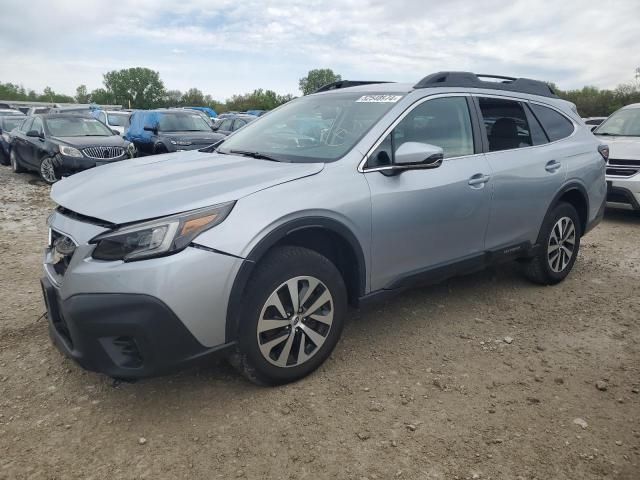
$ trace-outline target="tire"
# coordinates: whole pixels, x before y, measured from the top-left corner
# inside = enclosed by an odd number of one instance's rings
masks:
[[[539,246],[534,257],[524,263],[524,272],[526,277],[533,282],[543,285],[552,285],[561,282],[569,275],[578,256],[582,231],[579,217],[575,208],[570,204],[561,202],[548,213],[541,228],[537,242]]]
[[[43,181],[48,184],[51,185],[55,183],[60,179],[59,175],[56,171],[56,157],[45,157],[40,161],[39,174]]]
[[[328,358],[338,341],[342,331],[347,308],[347,297],[345,283],[339,271],[331,261],[314,251],[300,247],[288,246],[274,249],[258,265],[245,290],[244,304],[240,316],[237,351],[230,359],[232,364],[251,381],[260,385],[278,385],[295,381],[311,373]],[[298,313],[294,313],[289,287],[296,291],[301,304]]]
[[[21,166],[16,154],[14,150],[11,150],[10,155],[10,161],[13,173],[24,173],[26,170]]]
[[[10,161],[5,152],[0,148],[0,164],[3,165],[10,165]]]
[[[161,144],[159,144],[155,146],[153,150],[153,154],[163,154],[168,153],[168,149],[163,145]]]

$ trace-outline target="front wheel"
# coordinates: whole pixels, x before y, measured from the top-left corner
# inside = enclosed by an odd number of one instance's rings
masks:
[[[246,294],[239,327],[238,351],[232,358],[232,364],[254,383],[269,385],[283,384],[297,380],[311,373],[327,359],[337,343],[341,333],[347,308],[346,288],[341,274],[332,262],[315,251],[293,246],[278,248],[270,253],[257,267],[245,290]]]
[[[59,179],[54,162],[54,157],[46,157],[41,160],[39,171],[40,177],[48,184],[52,184],[56,183]]]
[[[566,278],[572,269],[577,257],[580,245],[581,235],[581,225],[576,209],[570,204],[562,202],[549,212],[543,223],[538,239],[538,250],[533,258],[525,263],[525,275],[533,282],[545,285],[557,284]]]

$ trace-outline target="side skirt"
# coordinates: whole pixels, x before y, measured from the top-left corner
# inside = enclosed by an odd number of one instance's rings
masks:
[[[371,304],[377,304],[411,288],[422,287],[439,283],[449,278],[471,274],[482,270],[490,266],[518,259],[530,258],[539,246],[526,242],[503,247],[478,254],[453,262],[441,264],[421,270],[411,272],[394,280],[384,288],[370,293],[359,298],[357,303],[358,307],[365,308]]]

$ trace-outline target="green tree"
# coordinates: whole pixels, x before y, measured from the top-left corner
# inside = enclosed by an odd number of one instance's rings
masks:
[[[87,88],[85,84],[81,85],[76,88],[76,92],[75,99],[78,103],[83,104],[89,103],[90,99],[90,96],[87,90]]]
[[[178,106],[182,105],[182,101],[183,95],[180,90],[167,90],[165,93],[165,106],[169,107]]]
[[[116,103],[120,104],[126,107],[145,109],[153,108],[162,104],[165,97],[165,90],[164,85],[157,72],[147,68],[139,67],[107,72],[103,77],[106,90],[112,95]]]
[[[323,86],[340,80],[342,79],[341,75],[334,73],[329,67],[324,69],[315,69],[309,71],[306,77],[299,79],[299,87],[303,94],[304,95],[308,95]]]
[[[103,88],[99,88],[92,91],[90,95],[90,102],[95,103],[99,105],[106,105],[115,104],[115,100],[110,92]]]
[[[182,97],[182,104],[185,106],[204,106],[205,102],[205,98],[203,92],[196,88],[191,88],[185,92]]]

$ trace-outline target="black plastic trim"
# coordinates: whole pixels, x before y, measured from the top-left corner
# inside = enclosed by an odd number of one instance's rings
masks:
[[[341,80],[334,82],[324,85],[312,93],[319,93],[332,90],[347,88],[357,86],[373,84],[377,84],[394,83],[389,81],[362,81]]]
[[[544,82],[532,79],[507,77],[494,75],[476,74],[471,72],[449,71],[444,71],[431,74],[425,77],[414,86],[415,89],[425,88],[442,87],[479,88],[485,89],[498,90],[523,93],[554,98],[559,98],[548,84]],[[504,80],[501,82],[483,81],[479,78],[491,78]]]
[[[527,258],[533,255],[537,247],[529,242],[525,242],[517,244],[509,245],[472,255],[454,262],[447,262],[409,273],[394,280],[382,289],[360,297],[358,301],[358,306],[363,307],[383,301],[411,288],[432,285],[452,277],[470,274],[484,269],[490,266],[521,258]]]
[[[634,210],[640,210],[640,204],[636,199],[632,192],[625,188],[621,187],[616,187],[610,186],[607,191],[607,201],[615,203],[622,203],[620,202],[615,202],[615,200],[609,200],[609,194],[617,194],[623,196],[627,201],[626,203],[630,204]]]
[[[581,225],[582,231],[586,231],[586,228],[589,221],[589,211],[590,213],[589,197],[586,188],[582,184],[575,182],[571,182],[562,187],[556,194],[551,202],[547,212],[556,206],[562,196],[571,190],[575,190],[579,191],[586,205],[586,210],[587,214],[583,225]]]
[[[105,374],[115,378],[138,378],[155,376],[175,371],[211,355],[224,353],[234,347],[235,343],[227,343],[213,347],[206,347],[199,342],[169,307],[160,300],[149,295],[116,293],[78,294],[63,300],[45,276],[41,282],[49,319],[49,332],[56,347],[85,369]],[[123,361],[125,357],[118,350],[116,339],[128,339],[129,343],[135,346],[140,360],[131,364]]]
[[[238,316],[244,291],[255,266],[265,253],[277,243],[288,235],[296,231],[312,228],[323,228],[339,235],[349,243],[356,255],[358,264],[359,282],[359,295],[363,296],[366,283],[366,264],[364,254],[357,238],[350,229],[338,221],[327,217],[306,217],[287,222],[266,235],[253,249],[242,264],[234,281],[228,302],[226,324],[226,341],[230,342],[236,340],[238,323]]]

